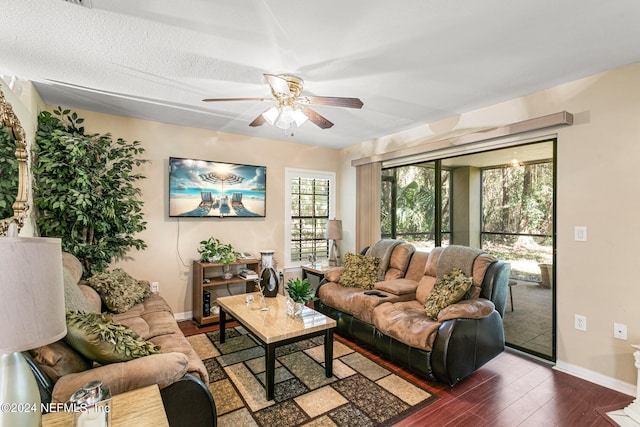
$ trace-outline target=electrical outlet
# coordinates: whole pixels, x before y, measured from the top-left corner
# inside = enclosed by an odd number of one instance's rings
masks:
[[[577,241],[587,241],[587,227],[585,226],[575,226],[574,229],[574,240]]]
[[[623,340],[627,340],[627,325],[618,323],[614,323],[614,338],[615,338]]]
[[[155,294],[158,294],[159,292],[159,282],[152,282],[151,285],[151,292]]]
[[[574,317],[574,325],[575,329],[587,332],[587,320],[586,316],[582,315],[575,314]]]

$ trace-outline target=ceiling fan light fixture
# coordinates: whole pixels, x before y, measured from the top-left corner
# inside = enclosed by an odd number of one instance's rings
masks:
[[[298,109],[295,109],[293,113],[293,117],[297,127],[299,127],[303,124],[308,120],[308,116]]]
[[[275,126],[281,129],[287,130],[291,127],[294,120],[294,111],[290,106],[286,105],[280,108],[280,113],[275,123]]]
[[[279,109],[274,106],[262,113],[262,115],[267,122],[268,123],[273,126],[274,125],[279,114]]]

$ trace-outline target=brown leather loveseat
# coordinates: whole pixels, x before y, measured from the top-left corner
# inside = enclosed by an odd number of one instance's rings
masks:
[[[429,253],[415,251],[412,245],[399,241],[381,240],[362,252],[380,256],[380,268],[373,292],[357,287],[345,286],[340,283],[344,267],[335,268],[327,272],[317,291],[316,309],[337,320],[337,332],[375,350],[384,357],[402,365],[426,378],[453,385],[473,372],[504,350],[504,334],[502,318],[504,313],[510,268],[509,264],[479,250],[458,246],[436,248]],[[472,285],[462,300],[438,311],[436,319],[430,319],[425,312],[425,302],[437,280],[454,267],[466,271],[467,277],[473,277]]]

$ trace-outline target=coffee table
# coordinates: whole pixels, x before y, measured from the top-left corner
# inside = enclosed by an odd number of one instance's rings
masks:
[[[275,377],[275,351],[277,347],[306,339],[311,337],[324,335],[325,374],[328,379],[332,376],[333,344],[333,332],[337,325],[335,320],[320,313],[308,307],[303,308],[302,317],[292,318],[287,315],[285,297],[279,294],[275,297],[265,298],[263,305],[260,292],[217,298],[217,302],[220,307],[220,342],[225,343],[226,314],[230,314],[254,337],[260,342],[265,349],[265,370],[266,376],[265,387],[267,400],[274,399]],[[246,299],[249,294],[255,298],[252,303],[247,304]]]

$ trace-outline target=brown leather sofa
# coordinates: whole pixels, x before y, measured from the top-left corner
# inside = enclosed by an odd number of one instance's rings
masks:
[[[52,344],[32,350],[25,355],[38,381],[43,402],[66,402],[74,392],[87,382],[100,379],[104,385],[109,387],[112,394],[116,394],[153,384],[158,384],[169,423],[172,427],[181,426],[216,426],[217,420],[215,404],[208,388],[209,378],[204,364],[179,328],[171,309],[160,295],[152,294],[147,299],[123,313],[113,315],[113,320],[131,329],[143,338],[161,347],[160,353],[133,359],[125,362],[88,366],[79,354],[62,340]],[[63,254],[64,273],[69,272],[94,312],[107,312],[96,290],[80,282],[82,267],[75,257]]]
[[[472,373],[504,350],[504,332],[502,318],[505,306],[510,272],[509,264],[485,253],[478,254],[472,261],[473,285],[466,298],[439,311],[437,320],[430,320],[424,312],[424,302],[436,281],[437,266],[443,252],[457,247],[436,248],[430,253],[416,252],[411,244],[399,242],[393,249],[379,281],[374,286],[381,296],[367,295],[363,289],[343,286],[339,283],[342,267],[331,269],[316,291],[319,300],[314,303],[317,310],[337,320],[337,332],[375,351],[385,357],[428,379],[453,385]]]

